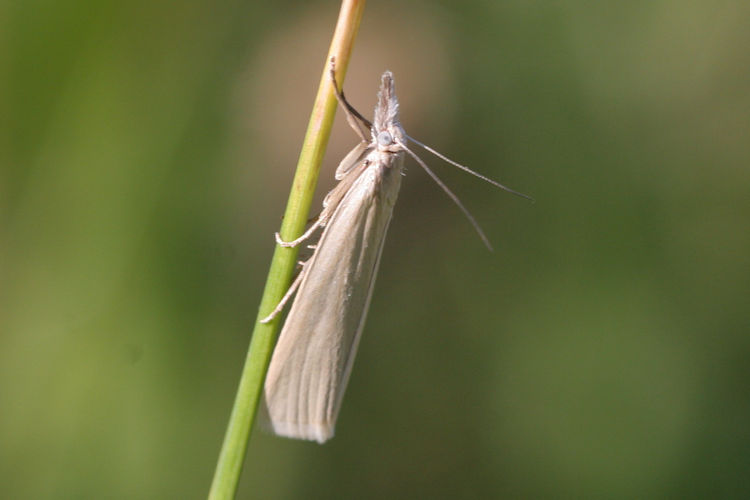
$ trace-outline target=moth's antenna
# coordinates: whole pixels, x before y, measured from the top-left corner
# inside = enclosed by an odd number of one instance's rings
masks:
[[[473,216],[465,207],[460,200],[437,176],[421,159],[404,144],[399,141],[396,142],[411,156],[415,159],[418,163],[443,190],[461,210],[473,226],[486,246],[492,252],[493,248],[483,231]]]
[[[407,139],[420,146],[424,149],[450,164],[455,166],[489,183],[510,193],[534,202],[534,198],[514,190],[495,181],[483,175],[478,173],[463,165],[450,159],[428,146],[415,139],[410,136],[406,135]]]

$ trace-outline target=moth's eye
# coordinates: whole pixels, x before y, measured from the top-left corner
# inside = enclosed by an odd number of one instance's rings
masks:
[[[393,143],[393,139],[391,135],[388,131],[383,131],[378,134],[377,140],[379,145],[382,146],[388,146],[392,144]]]

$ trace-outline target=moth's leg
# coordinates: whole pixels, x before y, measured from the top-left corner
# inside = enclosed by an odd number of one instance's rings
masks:
[[[331,61],[329,74],[333,84],[335,94],[338,101],[344,110],[346,115],[347,121],[357,134],[364,142],[369,143],[371,139],[368,137],[368,133],[372,127],[372,123],[361,115],[346,99],[342,90],[340,90],[335,77],[335,58],[332,56]]]
[[[296,239],[288,242],[282,240],[279,232],[275,232],[275,239],[277,243],[281,246],[286,248],[290,248],[295,247],[307,239],[319,228],[325,226],[326,220],[321,216],[319,216],[315,223],[304,233]]]
[[[259,321],[264,324],[265,324],[271,321],[282,311],[286,304],[299,286],[305,273],[305,262],[300,261],[299,263],[302,267],[302,269],[294,280],[285,294],[273,311],[266,317]]]
[[[308,218],[306,222],[308,224],[313,223],[318,220],[321,216],[322,215],[322,211],[318,213],[318,215],[311,217]]]

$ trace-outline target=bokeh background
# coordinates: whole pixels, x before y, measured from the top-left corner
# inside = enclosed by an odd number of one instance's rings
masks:
[[[533,204],[493,188],[429,156],[423,156],[473,211],[497,249],[489,253],[458,210],[415,164],[410,164],[386,245],[368,322],[334,439],[324,446],[275,438],[257,430],[251,439],[238,498],[748,498],[750,492],[750,3],[745,1],[547,2],[445,0],[438,2],[372,2],[367,7],[345,85],[351,102],[369,116],[382,70],[395,72],[406,131],[451,157],[536,198]],[[12,498],[202,498],[208,491],[296,161],[338,10],[337,2],[40,0],[2,3],[0,18],[0,497]],[[356,139],[339,113],[319,185],[319,200],[333,184],[332,169]]]

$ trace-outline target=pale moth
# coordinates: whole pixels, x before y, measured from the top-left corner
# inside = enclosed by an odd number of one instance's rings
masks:
[[[296,289],[296,295],[274,350],[265,383],[263,404],[271,430],[279,436],[324,442],[331,438],[356,353],[369,305],[387,230],[400,187],[405,153],[411,156],[446,192],[466,215],[488,247],[489,242],[475,221],[458,199],[407,145],[407,139],[446,161],[501,188],[526,197],[443,156],[406,135],[399,121],[399,107],[392,74],[387,71],[382,75],[373,122],[369,122],[348,103],[336,83],[332,58],[330,75],[339,102],[345,112],[349,123],[362,140],[342,161],[334,174],[338,184],[324,199],[322,211],[314,224],[298,239],[284,243],[277,233],[276,240],[283,246],[297,246],[320,228],[324,228],[313,253],[276,309],[263,322],[269,322],[279,313]]]

